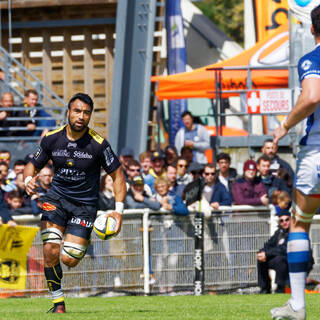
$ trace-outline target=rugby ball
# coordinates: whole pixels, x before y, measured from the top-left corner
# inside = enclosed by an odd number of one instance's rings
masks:
[[[114,218],[109,216],[109,214],[100,214],[96,219],[94,223],[93,229],[96,234],[99,238],[103,240],[107,240],[115,236],[115,232],[117,223],[115,219]]]

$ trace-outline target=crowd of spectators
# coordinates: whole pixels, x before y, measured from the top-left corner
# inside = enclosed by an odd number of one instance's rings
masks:
[[[243,176],[238,175],[237,170],[231,167],[231,156],[226,153],[217,154],[216,164],[210,163],[203,164],[192,161],[179,154],[175,146],[169,146],[162,150],[152,152],[146,151],[140,154],[137,161],[134,157],[134,152],[129,146],[122,149],[119,156],[125,173],[128,193],[125,205],[127,209],[148,208],[155,210],[168,210],[174,213],[185,215],[187,211],[184,204],[185,195],[184,190],[187,185],[197,179],[201,179],[202,187],[202,201],[207,201],[211,208],[218,210],[220,206],[241,205],[267,205],[272,204],[279,208],[279,202],[282,209],[289,209],[291,201],[292,186],[279,176],[279,171],[285,171],[279,164],[279,170],[275,171],[270,170],[272,159],[281,159],[276,154],[271,158],[264,153],[255,161],[249,158],[243,165]],[[106,194],[104,182],[100,191],[101,203],[110,202],[110,210],[114,202],[110,201],[112,190]],[[186,149],[185,144],[181,149]]]
[[[271,140],[266,140],[261,150],[262,154],[256,161],[249,159],[244,162],[241,177],[235,168],[231,168],[231,158],[229,154],[223,153],[218,154],[214,163],[207,163],[205,151],[208,147],[208,138],[200,125],[195,125],[191,114],[187,112],[182,115],[185,127],[177,136],[175,146],[167,146],[164,150],[146,151],[141,153],[136,160],[134,150],[129,147],[125,147],[120,151],[119,158],[125,175],[127,191],[125,202],[125,209],[139,209],[148,208],[152,210],[170,212],[176,215],[184,216],[189,214],[190,207],[185,204],[185,188],[196,179],[200,179],[202,190],[201,201],[206,202],[203,206],[208,208],[212,211],[211,216],[220,206],[241,205],[251,205],[256,206],[274,204],[280,222],[290,209],[293,182],[293,171],[289,164],[280,158]],[[23,177],[23,170],[30,158],[19,159],[12,163],[10,152],[3,149],[0,153],[0,224],[5,223],[13,227],[17,226],[13,216],[27,214],[39,215],[42,204],[42,197],[50,187],[53,176],[52,168],[49,164],[40,171],[39,176],[37,193],[30,198],[26,193]],[[34,120],[40,114],[36,108],[38,96],[35,91],[30,90],[26,93],[23,105],[29,107],[35,107],[35,113],[29,110],[16,112],[15,116],[19,119],[27,117],[27,119],[17,121],[16,125],[25,128],[22,135],[44,135],[48,130],[38,130],[39,126],[54,125],[53,123],[41,123]],[[262,293],[270,292],[270,283],[267,274],[268,269],[274,267],[281,259],[285,262],[285,257],[272,257],[268,246],[279,234],[287,234],[282,231],[280,223],[279,231],[266,245],[257,256],[258,262],[259,283]],[[103,210],[114,210],[115,203],[112,178],[106,174],[101,176],[98,209]],[[278,267],[276,280],[278,287],[278,292],[283,292],[287,276],[286,265],[282,263],[283,268]],[[14,114],[7,111],[0,112],[0,123],[2,128],[13,126],[6,119]],[[2,107],[13,106],[12,94],[4,93],[1,100]],[[11,130],[11,135],[21,135],[21,129],[18,134]],[[4,135],[6,131],[0,131],[0,136]]]
[[[160,150],[152,152],[146,151],[140,154],[137,161],[134,157],[134,152],[130,147],[126,147],[121,150],[119,157],[124,171],[127,184],[127,197],[125,203],[125,208],[132,209],[149,208],[155,210],[162,210],[171,211],[176,214],[185,215],[189,213],[184,201],[185,197],[184,190],[187,185],[197,179],[201,179],[202,187],[202,201],[207,201],[209,206],[214,210],[218,210],[220,206],[241,205],[265,205],[274,204],[277,210],[290,209],[292,186],[291,178],[286,181],[279,176],[282,175],[291,176],[281,165],[277,171],[270,171],[272,159],[264,153],[255,161],[249,158],[243,165],[243,176],[238,175],[237,170],[231,167],[231,156],[226,153],[217,154],[216,165],[212,163],[202,164],[195,162],[190,162],[182,156],[178,156],[178,152],[174,146],[168,146],[164,151]],[[25,192],[23,180],[23,170],[29,158],[16,160],[12,165],[10,152],[3,149],[0,153],[0,180],[3,203],[9,212],[1,218],[6,222],[11,215],[30,214],[40,214],[41,198],[49,188],[53,173],[50,166],[43,168],[40,173],[38,193],[30,199]],[[100,210],[114,209],[114,197],[111,177],[104,173],[101,179],[99,199],[98,205]]]
[[[208,139],[201,126],[193,123],[193,117],[190,112],[186,112],[181,116],[186,128],[179,132],[180,137],[175,140],[180,142],[174,146],[167,146],[164,150],[148,151],[142,152],[136,160],[133,151],[130,147],[125,147],[120,151],[119,158],[121,162],[127,184],[127,196],[124,207],[131,209],[144,208],[171,211],[176,214],[185,215],[189,213],[184,201],[185,197],[184,190],[187,185],[197,179],[201,179],[202,191],[202,201],[206,201],[212,209],[218,210],[220,206],[239,205],[267,205],[272,203],[278,208],[288,209],[291,203],[292,183],[292,168],[276,154],[277,151],[270,140],[266,140],[261,150],[262,154],[256,161],[249,159],[243,164],[243,176],[238,175],[237,170],[231,167],[231,158],[229,154],[223,153],[218,154],[215,160],[216,164],[205,162],[205,152],[208,143]],[[20,214],[39,214],[39,209],[41,205],[41,197],[50,187],[50,182],[53,175],[50,165],[42,169],[39,180],[39,188],[37,194],[30,199],[25,193],[22,173],[28,159],[20,159],[11,164],[9,151],[3,150],[0,154],[0,179],[3,204],[9,211],[1,218],[5,221],[12,220],[10,216]],[[114,209],[114,197],[111,177],[105,174],[101,178],[100,191],[98,205],[101,210]],[[39,111],[31,112],[26,109],[25,113],[31,118],[24,121],[26,134],[33,134],[38,131],[40,135],[44,133],[37,130],[37,124],[32,118],[37,115]],[[28,90],[25,95],[24,106],[32,106],[36,108],[38,96],[34,90]],[[12,95],[8,93],[3,93],[1,103],[6,106],[13,103]],[[0,121],[6,121],[0,111]],[[181,149],[177,149],[179,143]],[[199,158],[202,162],[196,162]]]
[[[39,96],[36,90],[30,89],[25,92],[23,101],[15,106],[13,94],[9,92],[4,92],[1,97],[0,104],[1,104],[0,113],[0,136],[19,136],[23,137],[30,136],[42,136],[48,132],[48,128],[52,128],[56,126],[56,122],[49,113],[44,110],[38,102]],[[8,111],[7,108],[13,108]]]

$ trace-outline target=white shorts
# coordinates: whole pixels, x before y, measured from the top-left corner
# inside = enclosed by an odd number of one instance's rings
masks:
[[[295,179],[294,183],[294,187],[306,195],[313,195],[320,194],[320,146],[301,146],[297,158],[297,165]]]

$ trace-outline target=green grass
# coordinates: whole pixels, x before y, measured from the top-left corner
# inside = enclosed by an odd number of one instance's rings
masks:
[[[51,306],[50,299],[36,298],[17,299],[0,299],[0,320],[17,320],[15,319],[36,320],[56,319],[89,320],[97,319],[106,320],[153,320],[157,319],[170,320],[202,320],[206,319],[223,320],[248,320],[252,319],[257,320],[271,319],[269,311],[272,307],[278,306],[284,303],[289,297],[289,295],[276,294],[278,295],[209,295],[197,297],[195,296],[178,296],[124,297],[102,298],[98,297],[82,298],[66,298],[67,314],[46,314],[46,312]],[[309,294],[307,297],[308,320],[318,320],[320,316],[319,294]]]

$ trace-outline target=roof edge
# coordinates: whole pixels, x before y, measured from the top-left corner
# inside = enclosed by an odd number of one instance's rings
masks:
[[[85,5],[106,4],[117,4],[118,0],[16,0],[11,3],[11,8],[26,8],[47,7],[60,6]],[[8,1],[1,0],[0,3],[0,8],[3,9],[8,9]]]

